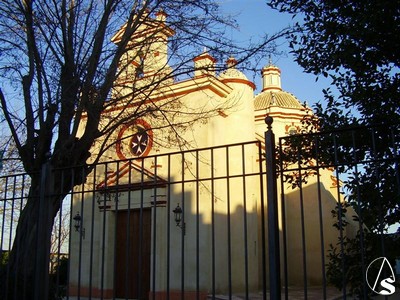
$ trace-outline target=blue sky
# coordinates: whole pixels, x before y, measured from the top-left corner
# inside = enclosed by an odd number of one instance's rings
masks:
[[[266,33],[272,34],[293,23],[291,15],[286,14],[273,10],[266,4],[267,0],[218,0],[223,14],[239,14],[237,18],[240,28],[238,33],[233,32],[235,41],[237,36],[237,40],[255,39],[260,37]],[[301,67],[295,62],[293,57],[289,52],[288,42],[283,39],[279,42],[279,50],[287,53],[278,57],[272,57],[272,62],[281,69],[281,80],[283,90],[292,93],[302,102],[306,101],[310,106],[319,100],[323,100],[322,89],[328,87],[329,83],[327,79],[320,77],[317,82],[314,75],[305,73]],[[259,90],[261,84],[261,74],[254,82]],[[268,63],[269,58],[267,56],[262,63],[261,68]]]

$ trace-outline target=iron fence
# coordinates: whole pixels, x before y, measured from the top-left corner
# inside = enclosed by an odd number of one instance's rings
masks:
[[[398,222],[399,202],[399,142],[398,127],[361,128],[280,138],[276,147],[270,121],[264,141],[251,142],[162,154],[125,160],[99,163],[87,175],[85,167],[54,171],[48,163],[45,171],[41,182],[71,187],[68,193],[59,195],[55,187],[41,186],[36,201],[63,200],[55,220],[44,273],[35,272],[33,286],[24,278],[12,281],[12,268],[7,262],[14,240],[20,214],[32,195],[30,191],[30,176],[23,174],[1,177],[0,238],[1,262],[1,288],[6,299],[55,299],[279,299],[318,299],[345,298],[351,294],[366,299],[372,291],[368,285],[368,266],[376,258],[385,257],[391,266],[399,256],[398,234],[388,234],[388,224]],[[40,258],[32,257],[32,264],[36,269],[41,263]],[[39,234],[36,238],[37,246],[44,242]],[[380,286],[378,292],[391,290]],[[391,277],[387,270],[381,276]]]
[[[45,297],[60,299],[199,299],[240,296],[246,298],[260,295],[260,291],[266,291],[265,236],[263,232],[265,171],[262,170],[263,161],[262,146],[260,141],[150,156],[123,161],[97,163],[83,184],[76,184],[73,179],[86,176],[84,167],[71,170],[50,170],[47,175],[60,185],[68,184],[72,189],[64,196],[59,214],[55,221],[52,242],[53,247],[47,262],[50,278],[41,278],[36,280],[49,282],[27,290],[27,299]],[[5,257],[11,249],[19,213],[28,199],[27,175],[16,175],[12,177],[3,177],[6,183],[2,200],[1,237],[1,250]],[[9,299],[16,297],[20,284],[2,286],[8,290]],[[48,295],[38,296],[35,290],[45,288],[52,292]],[[57,199],[60,195],[53,195],[48,199]],[[55,190],[47,188],[50,194]],[[67,229],[68,235],[62,234]],[[4,264],[7,273],[8,265]]]
[[[283,294],[287,300],[295,296],[292,286],[302,286],[301,296],[305,299],[310,298],[318,289],[322,300],[332,297],[331,286],[341,291],[339,298],[344,299],[350,296],[365,300],[374,295],[391,295],[395,288],[395,266],[400,257],[399,219],[400,193],[399,160],[399,126],[356,127],[343,130],[288,136],[279,139],[277,154],[279,161],[276,169],[279,183],[280,197],[278,201],[280,216],[279,238],[282,256],[281,263]],[[383,280],[390,283],[391,287],[385,286]],[[298,256],[292,257],[296,251]]]

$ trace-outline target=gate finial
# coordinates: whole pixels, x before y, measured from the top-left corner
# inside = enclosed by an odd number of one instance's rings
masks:
[[[268,130],[272,130],[273,117],[272,119],[272,117],[267,115],[265,118],[265,123],[267,124],[267,128]]]

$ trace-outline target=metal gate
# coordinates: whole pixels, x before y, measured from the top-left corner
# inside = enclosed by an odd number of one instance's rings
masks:
[[[63,204],[54,225],[51,253],[48,261],[50,278],[43,277],[37,280],[39,285],[21,292],[21,284],[3,282],[1,288],[6,290],[6,299],[14,299],[20,292],[30,299],[35,299],[38,289],[45,288],[49,290],[49,299],[199,299],[235,297],[250,298],[265,298],[267,293],[265,251],[264,213],[265,169],[262,143],[257,141],[143,157],[128,160],[99,163],[94,167],[84,184],[70,183],[72,190],[63,200]],[[4,270],[7,275],[7,256],[11,249],[19,214],[27,202],[27,188],[30,179],[26,174],[3,177],[1,212],[1,248]],[[75,168],[72,170],[51,170],[47,173],[57,182],[62,182],[83,176],[84,168]],[[55,180],[58,175],[61,179]]]
[[[274,184],[278,181],[277,193],[272,193],[267,203],[274,205],[272,214],[277,218],[273,221],[268,220],[270,230],[270,256],[270,266],[275,267],[275,274],[283,274],[271,282],[272,299],[283,297],[287,299],[347,299],[345,297],[366,299],[370,296],[400,294],[398,285],[395,281],[396,265],[399,273],[400,251],[400,221],[399,130],[399,125],[372,127],[357,127],[341,130],[291,136],[280,138],[275,152],[271,129],[267,135],[266,145],[268,162],[276,168],[267,168],[267,176],[273,178],[267,189],[275,189]],[[277,156],[277,163],[273,161]]]

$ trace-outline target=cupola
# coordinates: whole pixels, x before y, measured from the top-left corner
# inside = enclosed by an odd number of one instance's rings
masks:
[[[254,99],[254,106],[255,110],[260,110],[265,111],[265,109],[269,109],[272,107],[276,107],[280,109],[296,109],[303,110],[304,108],[298,99],[292,94],[282,90],[281,83],[281,78],[280,76],[281,72],[279,68],[270,62],[268,65],[263,68],[261,72],[263,77],[263,88],[260,94],[257,95]]]
[[[280,75],[281,73],[280,69],[276,66],[275,66],[270,62],[269,64],[262,69],[261,74],[262,72],[263,83],[263,87],[262,91],[282,91],[281,84],[281,79]]]

